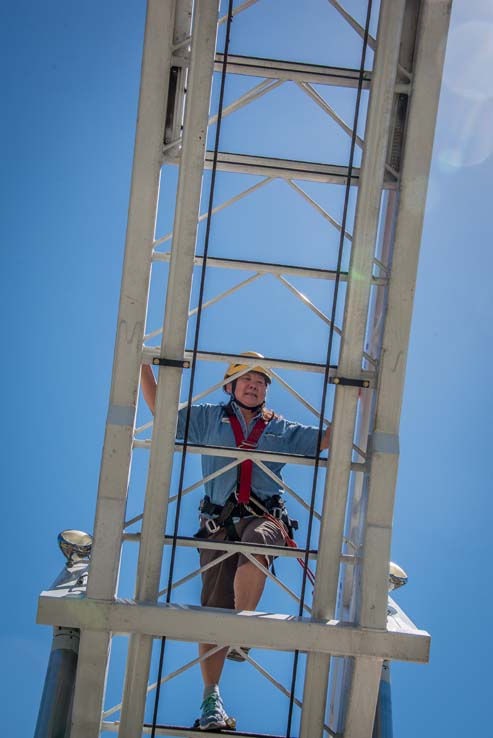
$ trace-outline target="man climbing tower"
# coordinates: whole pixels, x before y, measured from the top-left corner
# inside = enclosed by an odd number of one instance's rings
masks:
[[[318,428],[306,426],[283,419],[264,407],[271,376],[268,369],[250,364],[230,364],[224,376],[224,389],[230,398],[228,404],[206,404],[191,406],[187,441],[192,444],[244,448],[270,452],[316,456]],[[205,483],[205,495],[200,505],[200,529],[195,536],[210,541],[239,541],[259,545],[282,546],[291,535],[294,521],[289,518],[278,483],[251,461],[246,461]],[[264,588],[266,575],[242,554],[231,556],[202,574],[201,606],[255,611]],[[219,691],[219,683],[226,656],[237,661],[245,660],[238,651],[226,647],[201,661],[204,694],[198,726],[203,730],[219,730],[233,725],[224,708]],[[150,409],[154,413],[157,386],[151,367],[143,364],[141,378],[143,395]],[[205,478],[231,463],[230,458],[203,455],[202,469]],[[209,549],[200,549],[200,567],[216,559],[222,552]],[[178,413],[177,439],[183,439],[187,411],[186,407]],[[280,478],[283,463],[267,461],[266,466]],[[322,437],[321,450],[329,448],[330,425]],[[255,555],[256,559],[267,568],[271,563],[270,556]],[[200,656],[205,656],[216,644],[199,645]],[[254,352],[241,354],[252,359],[264,357]]]

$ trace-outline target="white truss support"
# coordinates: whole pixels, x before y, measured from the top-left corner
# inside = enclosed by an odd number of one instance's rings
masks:
[[[285,82],[282,80],[267,80],[267,79],[260,83],[229,105],[224,108],[222,112],[222,119],[233,113],[275,89]],[[209,120],[209,125],[217,124],[218,114],[214,114]]]
[[[316,182],[345,185],[349,174],[348,168],[344,166],[312,162],[290,160],[278,158],[225,152],[219,152],[217,167],[218,171],[232,172],[285,179],[292,178]],[[353,168],[351,182],[354,186],[358,184],[360,172],[358,168]],[[209,150],[206,155],[205,166],[208,169],[212,168],[213,152]]]
[[[244,2],[240,4],[235,8],[233,9],[232,13],[232,17],[247,9],[258,2],[258,0],[244,0]],[[227,22],[227,15],[223,15],[218,21],[218,26]]]
[[[346,718],[344,732],[344,738],[368,738],[372,735],[375,712],[378,698],[383,659],[363,657],[355,657],[353,673],[347,697],[348,711]]]
[[[171,673],[162,678],[159,683],[162,685],[185,672],[194,666],[202,662],[222,649],[222,646],[217,646],[201,656],[200,656],[185,664]],[[120,703],[104,711],[102,718],[106,718],[117,712],[121,709],[122,704]],[[155,682],[148,685],[147,690],[148,694],[156,689],[158,683]]]
[[[270,650],[293,652],[295,646],[301,652],[318,652],[328,655],[362,656],[420,663],[428,663],[430,637],[427,632],[394,620],[387,630],[366,629],[331,619],[296,617],[291,615],[246,611],[239,611],[186,605],[139,602],[130,599],[106,601],[68,596],[59,598],[48,591],[40,593],[37,622],[41,624],[64,622],[66,626],[122,635],[133,633],[186,642],[202,642],[243,647],[246,643],[254,647]]]
[[[245,557],[264,574],[264,576],[269,578],[282,589],[295,601],[299,604],[301,603],[301,599],[281,580],[276,576],[266,567],[262,565],[255,555],[248,553],[244,553]],[[311,608],[305,603],[303,603],[303,609],[310,613],[311,613]]]
[[[233,55],[228,55],[227,69],[228,73],[269,78],[279,80],[298,82],[308,82],[316,84],[330,85],[340,87],[358,88],[360,74],[359,70],[339,67],[332,67],[289,61]],[[363,71],[363,89],[368,89],[372,75],[371,71]],[[216,56],[215,71],[222,70],[223,55],[219,53]]]
[[[218,738],[218,732],[210,731],[195,730],[191,728],[171,726],[163,726],[159,725],[154,730],[154,736],[167,736],[177,738]],[[119,722],[102,721],[100,730],[118,733],[120,726]],[[139,733],[139,738],[142,735],[152,735],[153,731],[152,724],[144,724]],[[243,738],[245,734],[238,733],[239,738]]]
[[[452,0],[424,0],[421,7],[414,72],[415,88],[410,100],[400,196],[395,235],[392,273],[383,341],[379,388],[373,442],[374,449],[368,499],[366,555],[363,564],[363,580],[360,622],[369,627],[381,627],[386,617],[386,592],[395,483],[397,472],[399,423],[416,277],[429,171],[431,159],[442,72]]]
[[[284,360],[264,357],[266,358],[255,358],[255,364],[269,369],[271,368],[295,370],[324,374],[326,369],[325,365],[312,362],[305,362]],[[196,351],[196,359],[199,361],[211,361],[223,363],[244,363],[244,357],[240,354],[231,354],[201,351]],[[142,359],[143,363],[153,364],[153,358],[159,357],[159,349],[155,347],[144,347],[142,355]],[[371,387],[375,377],[375,372],[360,369],[352,378],[370,382]],[[191,361],[193,357],[193,351],[185,349],[181,358]],[[331,366],[329,372],[329,378],[338,376],[338,367]]]
[[[232,556],[234,552],[225,552],[205,565],[191,572],[184,577],[175,581],[171,586],[171,590],[175,589],[185,583],[197,576],[211,569]],[[157,593],[159,597],[162,597],[168,593],[168,587],[167,587]]]
[[[89,738],[95,738],[100,735],[101,714],[106,683],[107,671],[106,662],[109,656],[111,634],[107,631],[97,632],[93,630],[81,630],[78,660],[76,688],[72,716],[71,738],[87,736]]]
[[[263,472],[277,483],[278,483],[281,488],[291,496],[303,507],[309,512],[310,510],[310,505],[306,502],[290,487],[273,472],[266,465],[259,461],[254,462]],[[313,510],[313,515],[315,519],[320,520],[321,518],[320,514],[315,510]]]
[[[352,137],[353,133],[352,129],[336,112],[312,86],[308,83],[298,83],[299,88],[303,90],[321,109],[329,115],[350,138]],[[364,141],[360,136],[356,135],[355,138],[357,144],[362,150],[364,147]]]
[[[335,333],[340,336],[342,333],[341,329],[336,325],[332,323],[330,319],[318,308],[299,290],[281,275],[277,275],[277,279],[304,304],[322,320],[327,324],[332,325]]]
[[[204,539],[200,541],[200,548],[214,550],[229,551],[232,553],[248,553],[285,558],[297,558],[305,553],[304,549],[293,548],[281,546],[275,546],[257,545],[248,543],[221,541],[222,542],[209,541]],[[197,549],[197,538],[178,537],[175,545]],[[124,535],[125,540],[132,541],[138,541],[141,535],[137,533],[133,534],[129,533]],[[170,536],[164,536],[164,545],[173,545],[173,538]],[[345,555],[341,558],[349,563],[354,562],[356,558],[349,555]],[[308,554],[310,560],[316,560],[317,556],[316,552],[313,551]]]
[[[361,368],[369,300],[373,261],[390,128],[405,0],[381,0],[377,48],[369,103],[360,184],[353,235],[353,244],[345,309],[342,345],[338,371],[341,376],[352,378]],[[336,605],[343,534],[358,395],[358,389],[338,385],[336,390],[330,455],[327,473],[320,536],[319,553],[313,602],[313,617],[333,617]],[[322,735],[325,710],[329,656],[308,656],[306,668],[303,704],[300,733],[301,738],[315,738]]]
[[[317,409],[312,406],[309,402],[280,376],[276,372],[272,371],[271,373],[273,378],[278,382],[294,397],[306,408],[316,416],[318,421],[320,420],[320,415]],[[323,419],[324,423],[328,425],[330,421],[325,416]]]
[[[356,32],[362,39],[365,34],[365,30],[341,4],[336,0],[329,0],[330,3],[340,14]],[[368,45],[373,51],[376,47],[376,39],[369,34],[368,37]]]
[[[161,355],[171,359],[179,359],[183,357],[186,332],[202,181],[202,177],[217,25],[218,0],[204,0],[194,6],[190,67],[187,86],[188,90],[184,121],[183,150],[180,165],[173,243],[168,284]],[[167,500],[174,452],[177,414],[181,381],[181,369],[172,367],[164,367],[159,370],[156,406],[139,555],[136,588],[137,601],[155,601],[158,593],[162,559],[163,535],[167,513]],[[133,738],[141,732],[143,720],[152,643],[150,634],[137,632],[131,638],[128,653],[120,731],[120,738]]]
[[[160,176],[163,123],[166,111],[174,12],[174,0],[152,1],[148,4],[139,106],[139,126],[137,131],[124,265],[110,398],[99,485],[94,541],[88,589],[93,598],[111,599],[115,594],[119,569],[122,532],[125,510],[141,357],[141,350],[149,284],[151,258]],[[71,738],[97,738],[99,730],[109,648],[109,633],[104,635],[87,631],[81,637],[78,674],[74,700],[73,724]]]
[[[302,266],[286,265],[266,262],[259,262],[213,257],[207,257],[207,268],[211,268],[215,267],[243,271],[255,271],[263,274],[299,276],[303,277],[328,280],[335,280],[338,273],[334,270],[328,270],[304,267]],[[153,255],[153,261],[158,261],[169,262],[171,255],[167,252],[155,252]],[[195,266],[201,266],[203,263],[203,257],[196,255],[194,260]],[[343,272],[339,277],[340,281],[347,282],[347,273]],[[288,183],[298,191],[301,191],[293,182]],[[261,184],[272,180],[264,180]],[[350,235],[346,233],[346,237],[350,239]],[[340,231],[340,225],[336,225]]]
[[[187,448],[187,453],[194,453],[204,455],[210,455],[227,458],[232,458],[244,460],[249,459],[255,460],[260,459],[266,461],[297,464],[307,466],[314,466],[315,462],[314,457],[297,456],[288,454],[259,451],[254,452],[247,450],[222,447],[204,446],[193,446],[189,445]],[[367,471],[365,464],[357,462],[351,462],[350,467],[352,471],[361,472]],[[135,448],[149,448],[151,442],[147,440],[134,442]],[[183,444],[176,444],[175,449],[178,452],[183,452]],[[320,463],[326,465],[326,458],[322,456]],[[223,468],[220,472],[224,472]]]
[[[328,213],[311,197],[300,187],[293,181],[289,179],[285,181],[304,199],[325,219],[329,221],[341,234],[342,230],[341,224],[339,223]],[[350,241],[352,241],[352,237],[349,232],[345,231],[344,236]]]
[[[239,283],[238,283],[229,289],[215,296],[202,304],[201,309],[204,310],[239,290],[255,281],[264,275],[257,273]],[[159,328],[145,335],[144,340],[147,341],[163,333],[163,329]],[[198,306],[189,311],[189,318],[198,313]],[[194,397],[193,402],[196,401]]]
[[[240,289],[250,284],[265,275],[257,273],[235,285],[229,289],[215,296],[202,304],[201,309],[204,310],[209,307],[215,304],[226,297],[227,297],[234,293]],[[198,306],[190,310],[189,317],[195,315],[198,311]]]
[[[211,214],[214,215],[233,204],[256,191],[266,184],[273,180],[267,177],[241,192],[216,206],[212,209]],[[169,261],[170,257],[170,253],[157,251],[153,253],[153,260],[160,260]],[[160,238],[154,242],[154,248],[172,239],[173,233],[171,232]],[[208,218],[208,211],[200,215],[198,221],[202,222]],[[203,263],[196,260],[202,257],[195,257],[195,265]],[[208,261],[208,267],[210,264],[209,259]]]

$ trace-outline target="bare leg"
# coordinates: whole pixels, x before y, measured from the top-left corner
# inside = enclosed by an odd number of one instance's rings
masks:
[[[251,562],[247,562],[238,567],[236,573],[234,582],[235,604],[235,609],[240,610],[255,610],[262,594],[265,585],[266,575]],[[266,559],[262,556],[256,556],[260,563],[266,566]]]
[[[219,683],[227,651],[227,646],[200,662],[204,684],[203,701],[201,707],[201,715],[198,722],[198,727],[203,730],[221,730],[228,726],[234,729],[235,725],[235,721],[228,717],[221,699],[219,689]],[[199,644],[199,651],[200,655],[205,655],[215,647],[210,644]]]
[[[237,569],[234,582],[235,600],[235,608],[239,610],[254,610],[258,604],[264,588],[266,576],[253,563],[247,562]],[[219,683],[228,648],[226,647],[204,660],[200,663],[204,687],[208,687]],[[214,644],[199,644],[199,652],[201,656],[214,648]],[[266,565],[265,557],[258,556],[259,561]]]
[[[204,684],[205,689],[206,688],[219,683],[220,678],[223,668],[228,648],[226,647],[204,660],[200,662],[201,671]],[[199,646],[199,653],[201,656],[216,647],[212,644],[201,644]]]

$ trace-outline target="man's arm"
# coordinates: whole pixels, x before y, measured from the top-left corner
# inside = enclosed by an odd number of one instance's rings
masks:
[[[151,366],[144,363],[141,368],[141,387],[144,398],[152,413],[154,416],[155,410],[155,402],[157,385]]]

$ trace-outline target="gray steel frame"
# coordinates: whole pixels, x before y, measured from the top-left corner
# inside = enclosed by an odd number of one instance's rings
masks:
[[[97,504],[95,538],[86,597],[59,589],[41,593],[38,622],[82,628],[71,738],[95,738],[103,730],[118,730],[120,738],[132,738],[143,733],[143,720],[153,637],[165,635],[173,639],[213,642],[290,650],[295,646],[308,653],[301,718],[301,738],[336,732],[350,738],[371,735],[383,659],[428,660],[429,635],[416,629],[397,609],[388,615],[387,581],[393,502],[397,466],[399,417],[414,286],[444,52],[451,0],[381,0],[378,38],[369,40],[376,53],[373,71],[364,71],[363,82],[370,95],[361,169],[353,169],[351,183],[359,188],[354,231],[343,235],[352,243],[350,272],[339,277],[348,284],[345,308],[339,363],[328,375],[370,381],[360,400],[358,388],[342,385],[336,387],[332,434],[318,548],[307,555],[317,561],[316,580],[310,619],[240,613],[158,604],[163,546],[172,542],[163,535],[171,497],[169,493],[182,370],[169,366],[160,368],[152,441],[136,439],[135,422],[140,366],[158,356],[179,360],[192,358],[185,342],[193,268],[203,262],[195,253],[203,172],[212,165],[212,153],[205,150],[210,95],[213,72],[223,61],[215,51],[218,0],[204,0],[192,6],[191,0],[149,0],[124,268],[113,374]],[[311,83],[356,87],[357,72],[300,63],[230,56],[226,71],[265,79],[225,111],[230,113],[287,81],[299,85],[348,133],[347,124],[314,93]],[[345,185],[349,175],[347,167],[219,152],[218,170],[264,175],[263,180],[214,209],[215,213],[279,177],[340,231],[342,226],[298,186],[299,179]],[[215,303],[264,274],[274,275],[325,322],[329,319],[286,280],[286,274],[333,280],[335,272],[286,265],[211,258],[208,266],[254,272],[253,276],[208,302]],[[104,718],[121,708],[119,724],[101,720],[111,633],[131,634],[122,704],[105,712]],[[144,346],[161,328],[144,335],[152,260],[171,262],[161,348]],[[162,162],[179,164],[179,180],[173,233],[155,240],[155,224]],[[144,513],[124,522],[132,448],[151,447]],[[140,543],[135,601],[115,599],[122,540]],[[168,82],[172,65],[181,69],[172,122],[163,149],[163,122],[166,118]],[[322,365],[268,358],[254,362],[276,369],[324,373]],[[189,447],[188,452],[230,456],[234,465],[246,456],[258,464],[276,455]],[[383,192],[387,203],[384,254],[377,253],[377,231]],[[239,356],[200,351],[197,361],[235,361]],[[330,660],[335,655],[345,659],[334,664],[328,719],[325,714]],[[409,98],[407,122],[397,119],[397,95]],[[336,0],[329,1],[360,35],[362,28]],[[278,375],[282,384],[314,413],[318,412]],[[349,503],[352,513],[350,531],[346,537],[343,522]],[[165,241],[173,241],[170,254],[155,249]],[[140,533],[125,533],[127,527],[142,520]],[[313,465],[314,460],[289,457],[289,462]],[[241,13],[257,0],[247,0],[234,10]],[[255,547],[242,546],[253,563]],[[364,351],[368,323],[371,349]],[[158,728],[157,734],[173,735],[173,729]],[[274,679],[249,657],[262,675]],[[342,577],[343,588],[338,607],[338,588]],[[196,545],[180,538],[176,545]],[[288,549],[278,555],[297,555]],[[371,289],[379,294],[372,302]]]

